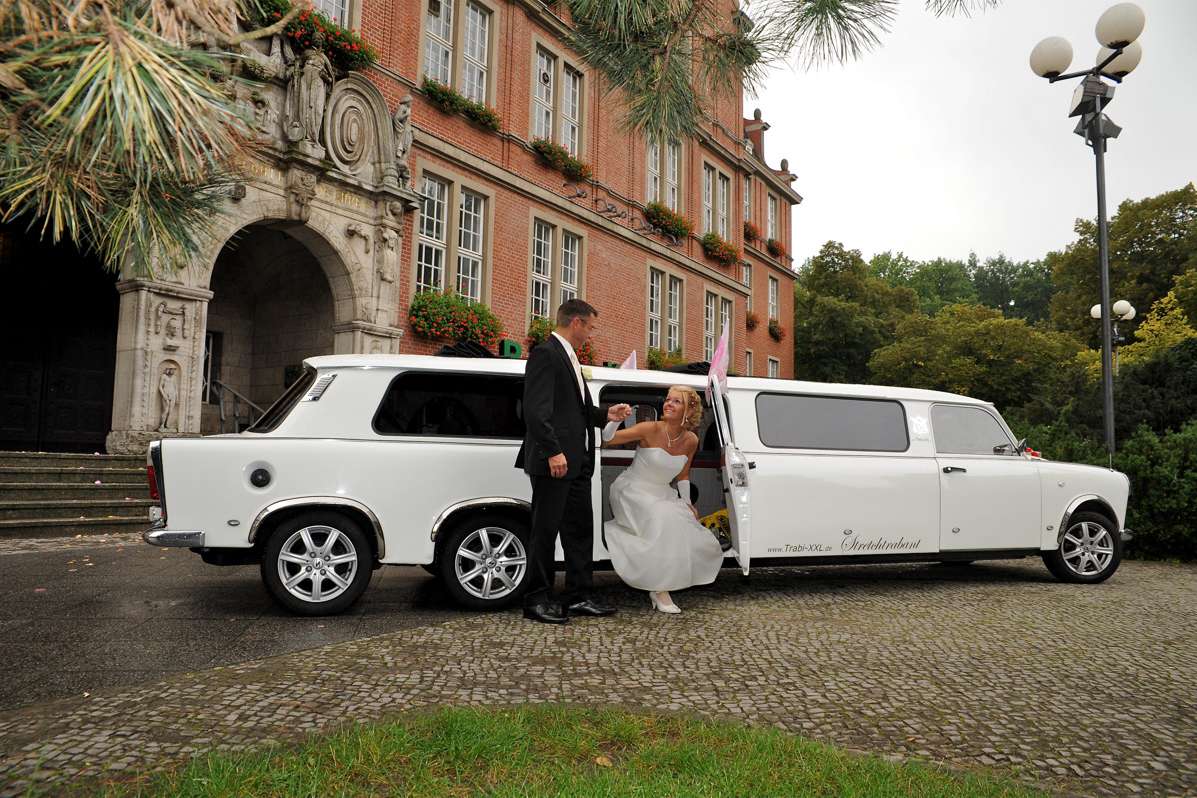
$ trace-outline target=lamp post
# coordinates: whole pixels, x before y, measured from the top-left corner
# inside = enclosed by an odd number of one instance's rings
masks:
[[[1112,468],[1115,449],[1114,424],[1111,311],[1110,298],[1104,157],[1107,139],[1118,137],[1120,130],[1102,111],[1112,99],[1115,87],[1102,80],[1108,78],[1117,84],[1138,65],[1142,55],[1141,45],[1136,41],[1144,28],[1145,18],[1143,11],[1133,3],[1126,2],[1111,6],[1098,20],[1095,31],[1100,46],[1094,67],[1065,74],[1072,61],[1072,46],[1062,37],[1050,37],[1040,42],[1031,52],[1030,65],[1035,74],[1052,82],[1075,78],[1083,78],[1072,97],[1069,117],[1080,117],[1074,132],[1084,138],[1095,154],[1098,216],[1098,238],[1101,293],[1100,316],[1102,323],[1102,366],[1105,436],[1109,462]]]
[[[1113,371],[1116,377],[1118,370],[1117,348],[1125,343],[1125,339],[1118,330],[1118,321],[1131,321],[1136,315],[1136,309],[1126,300],[1118,300],[1112,304],[1113,324],[1112,334],[1113,354]],[[1102,304],[1095,304],[1090,311],[1090,316],[1099,321],[1102,317]]]

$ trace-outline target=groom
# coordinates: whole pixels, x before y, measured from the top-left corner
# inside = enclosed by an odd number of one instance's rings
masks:
[[[529,586],[524,601],[524,617],[545,623],[566,624],[569,615],[607,616],[616,610],[591,599],[593,555],[593,518],[590,484],[594,469],[595,427],[609,421],[621,421],[631,413],[628,404],[615,405],[605,412],[594,405],[574,350],[581,348],[595,332],[598,312],[581,299],[570,299],[557,310],[556,330],[530,353],[526,366],[523,406],[526,434],[514,465],[528,473],[532,486],[532,522],[528,569]],[[565,592],[562,603],[553,599],[555,541],[560,531],[566,567]]]

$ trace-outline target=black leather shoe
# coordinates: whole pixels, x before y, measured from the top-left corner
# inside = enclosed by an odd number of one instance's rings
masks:
[[[600,617],[613,615],[617,611],[615,607],[607,605],[600,604],[590,599],[578,601],[568,605],[568,613],[571,615],[583,615]]]
[[[544,623],[555,624],[563,624],[567,622],[568,618],[560,604],[552,603],[544,603],[531,606],[525,607],[522,614],[524,618]]]

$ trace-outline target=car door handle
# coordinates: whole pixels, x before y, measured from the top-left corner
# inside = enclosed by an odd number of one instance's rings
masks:
[[[967,469],[962,467],[952,466],[946,466],[942,469],[944,473],[950,473],[957,472],[966,473]]]

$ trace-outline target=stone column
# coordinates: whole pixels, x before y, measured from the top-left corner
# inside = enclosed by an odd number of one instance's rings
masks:
[[[360,321],[351,321],[334,325],[334,350],[336,354],[398,354],[403,331],[399,328]]]
[[[171,283],[137,279],[119,282],[120,310],[115,376],[112,427],[106,441],[109,453],[143,453],[149,441],[166,436],[198,435],[200,430],[202,374],[207,307],[213,292]]]

